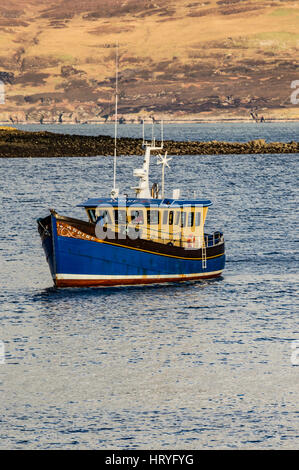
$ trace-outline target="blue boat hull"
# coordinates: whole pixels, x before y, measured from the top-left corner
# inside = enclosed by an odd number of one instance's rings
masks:
[[[93,239],[83,239],[66,236],[62,236],[57,233],[57,225],[55,216],[51,215],[51,233],[44,234],[42,238],[44,249],[54,282],[57,287],[100,286],[143,284],[183,281],[218,277],[224,269],[225,261],[224,247],[221,253],[211,256],[207,254],[206,267],[200,258],[190,258],[190,254],[186,257],[159,253],[134,247],[122,246],[112,241],[101,241]]]

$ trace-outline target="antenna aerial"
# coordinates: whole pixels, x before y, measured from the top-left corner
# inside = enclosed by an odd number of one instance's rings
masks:
[[[143,168],[134,169],[133,175],[139,178],[139,182],[138,186],[130,188],[135,190],[137,198],[151,198],[151,192],[149,188],[149,171],[151,152],[161,150],[163,149],[163,122],[161,122],[161,141],[160,146],[156,146],[156,140],[154,134],[154,121],[152,118],[152,139],[150,143],[145,140],[144,123],[144,118],[142,121],[143,145],[145,148],[145,152],[143,164]],[[168,161],[167,158],[163,168],[166,166]]]
[[[115,68],[116,69],[115,76],[115,122],[114,143],[114,155],[113,176],[113,188],[111,192],[111,196],[113,197],[117,197],[119,192],[118,188],[116,188],[116,171],[117,149],[117,135],[118,113],[118,79],[119,57],[119,44],[117,41],[116,46]]]
[[[166,151],[164,156],[163,157],[160,153],[158,156],[158,160],[157,162],[158,166],[160,163],[162,166],[162,184],[161,193],[161,197],[164,198],[165,180],[165,167],[166,165],[169,169],[170,167],[168,163],[173,158],[167,158],[167,151]]]

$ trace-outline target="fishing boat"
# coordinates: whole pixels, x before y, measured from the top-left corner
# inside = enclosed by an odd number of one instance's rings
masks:
[[[61,215],[52,209],[47,217],[38,219],[38,228],[55,287],[114,286],[191,281],[214,278],[221,275],[225,264],[225,249],[223,233],[219,231],[209,234],[205,232],[204,228],[208,210],[212,203],[209,199],[181,198],[179,189],[174,190],[171,197],[165,196],[165,170],[171,160],[167,155],[167,151],[163,156],[163,123],[161,123],[161,143],[157,144],[153,131],[151,141],[145,141],[143,121],[143,141],[144,155],[143,166],[134,170],[133,174],[138,180],[138,184],[131,188],[134,195],[122,194],[116,186],[117,136],[117,115],[118,83],[116,74],[115,116],[115,137],[113,175],[113,187],[108,197],[94,197],[77,205],[85,210],[87,221]],[[162,169],[162,181],[160,186],[155,182],[151,185],[149,177],[151,157],[155,154]]]
[[[223,232],[205,233],[204,228],[208,210],[212,203],[207,199],[183,199],[179,197],[179,191],[175,190],[171,198],[164,196],[164,171],[169,161],[168,155],[157,155],[162,166],[162,182],[161,189],[156,183],[149,185],[149,173],[151,153],[163,150],[163,141],[159,147],[154,142],[144,142],[145,152],[143,167],[134,170],[134,174],[139,180],[138,185],[132,189],[136,192],[134,196],[120,195],[118,190],[114,185],[109,197],[96,197],[79,204],[86,211],[87,221],[60,215],[54,210],[50,210],[50,215],[38,220],[38,229],[55,286],[62,287],[133,285],[197,280],[213,278],[221,275],[225,264],[225,250]]]

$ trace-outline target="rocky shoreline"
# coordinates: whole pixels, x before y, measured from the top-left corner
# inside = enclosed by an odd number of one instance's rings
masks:
[[[0,128],[0,158],[32,158],[69,157],[112,156],[114,153],[114,138],[107,136],[89,136],[62,134],[47,132],[36,132],[20,131],[13,128]],[[277,142],[267,143],[264,139],[259,139],[243,143],[237,142],[226,142],[212,141],[208,142],[192,141],[176,141],[170,140],[164,141],[164,151],[167,151],[169,155],[205,155],[248,154],[299,153],[299,142],[292,141],[287,143]],[[118,139],[117,151],[118,155],[143,155],[142,139],[126,138]]]

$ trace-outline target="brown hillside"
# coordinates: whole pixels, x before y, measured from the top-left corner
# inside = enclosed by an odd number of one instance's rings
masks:
[[[0,121],[80,122],[89,121],[102,121],[113,118],[113,103],[115,64],[115,43],[120,43],[120,114],[128,120],[148,116],[176,119],[249,118],[252,112],[270,118],[299,118],[299,107],[290,103],[291,82],[299,79],[298,63],[299,37],[299,10],[297,1],[271,0],[267,1],[245,0],[194,1],[189,0],[99,0],[13,0],[0,7],[0,78],[5,84],[6,103],[0,105]]]

